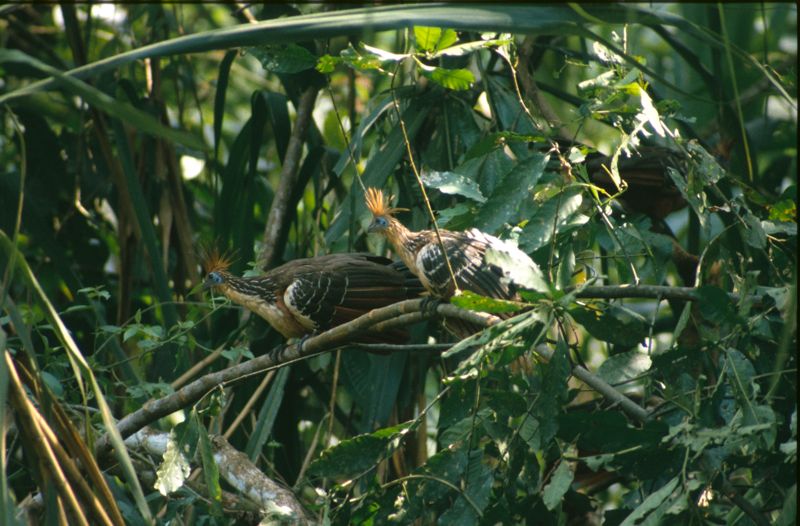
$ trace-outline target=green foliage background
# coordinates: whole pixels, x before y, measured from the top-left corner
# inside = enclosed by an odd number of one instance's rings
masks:
[[[3,522],[24,522],[17,509],[52,524],[80,514],[55,504],[65,496],[39,443],[44,431],[26,419],[24,398],[56,429],[75,429],[75,449],[87,452],[123,417],[183,386],[187,380],[263,355],[283,341],[263,321],[200,291],[199,245],[212,243],[235,252],[237,273],[255,272],[303,92],[317,95],[284,222],[268,266],[310,255],[360,250],[386,252],[383,241],[367,237],[362,185],[382,187],[397,196],[403,222],[414,230],[431,226],[413,169],[419,169],[441,228],[476,228],[517,242],[545,272],[549,286],[525,295],[527,311],[457,345],[433,320],[413,328],[415,349],[377,356],[351,346],[229,384],[153,425],[169,435],[204,476],[186,482],[171,460],[123,448],[119,434],[108,435],[116,454],[96,457],[100,472],[84,487],[66,475],[91,523],[90,494],[114,503],[125,523],[250,523],[265,513],[288,521],[279,509],[256,506],[219,474],[209,439],[222,434],[269,478],[285,486],[315,523],[529,524],[794,523],[796,518],[797,10],[793,4],[675,5],[427,5],[350,8],[322,5],[254,5],[243,11],[227,5],[0,5],[0,348],[1,480]],[[655,212],[658,189],[619,197],[609,182],[668,151],[681,159],[660,174],[678,200],[689,204],[662,219]],[[649,412],[637,419],[571,375],[580,363]],[[635,300],[624,292],[582,293],[583,288],[635,284],[665,287]],[[699,257],[696,277],[683,271],[675,246]],[[508,307],[465,297],[462,307],[488,310]],[[153,487],[173,477],[176,489],[165,497]],[[553,353],[546,361],[532,350],[542,344]]]

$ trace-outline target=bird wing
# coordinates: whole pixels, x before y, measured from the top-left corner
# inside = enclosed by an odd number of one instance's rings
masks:
[[[441,231],[442,239],[457,283],[460,289],[467,290],[489,297],[501,299],[515,299],[517,290],[504,275],[502,269],[485,261],[486,252],[489,248],[508,251],[506,244],[494,237],[483,233],[476,229],[463,232]],[[416,260],[422,280],[430,291],[438,297],[451,297],[454,291],[450,274],[438,243],[434,238],[419,250]],[[530,258],[520,252],[526,259]]]
[[[284,302],[302,324],[313,330],[324,330],[352,320],[373,309],[385,306],[418,295],[422,289],[419,283],[416,287],[409,271],[404,272],[388,259],[365,254],[338,254],[295,262],[292,281],[286,288]]]

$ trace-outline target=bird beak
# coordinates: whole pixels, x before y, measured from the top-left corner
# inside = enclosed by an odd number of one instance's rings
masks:
[[[208,278],[206,278],[203,282],[202,286],[202,290],[208,290],[214,287],[215,284]]]

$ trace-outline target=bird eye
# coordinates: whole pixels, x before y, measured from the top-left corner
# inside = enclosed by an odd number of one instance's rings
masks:
[[[207,280],[216,285],[222,284],[224,280],[222,276],[217,272],[210,272],[208,275]]]
[[[380,216],[375,218],[375,223],[382,228],[384,228],[388,226],[388,222],[386,218],[382,216]]]

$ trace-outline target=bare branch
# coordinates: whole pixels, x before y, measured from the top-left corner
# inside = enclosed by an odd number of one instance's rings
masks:
[[[285,521],[299,522],[305,524],[310,522],[302,506],[293,493],[266,476],[241,452],[235,449],[222,436],[212,436],[211,441],[214,459],[218,466],[220,474],[225,480],[258,506],[261,511],[268,516]],[[169,440],[169,433],[156,431],[150,428],[143,428],[126,440],[126,446],[143,448],[149,453],[156,456],[163,456]]]
[[[291,196],[297,181],[304,140],[311,119],[315,101],[319,88],[310,85],[303,93],[298,103],[296,121],[289,140],[286,153],[283,161],[278,188],[273,199],[263,237],[263,249],[259,259],[259,267],[265,269],[273,266],[278,255],[278,242],[283,231],[288,227],[287,220],[290,216]]]

